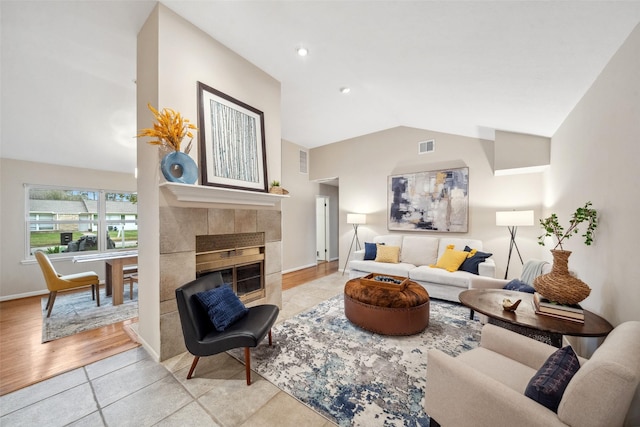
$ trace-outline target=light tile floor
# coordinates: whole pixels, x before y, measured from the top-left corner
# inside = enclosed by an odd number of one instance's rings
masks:
[[[295,426],[326,427],[335,425],[253,372],[251,386],[246,385],[244,365],[225,353],[201,359],[193,378],[187,381],[186,375],[193,358],[187,352],[160,363],[154,362],[143,348],[139,347],[0,397],[0,426],[132,426]],[[328,276],[283,292],[283,306],[277,322],[281,322],[341,292],[347,279],[338,272]],[[277,335],[273,334],[274,344],[277,344]],[[268,345],[266,341],[259,345]]]

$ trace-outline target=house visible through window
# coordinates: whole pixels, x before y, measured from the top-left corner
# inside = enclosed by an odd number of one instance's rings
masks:
[[[52,255],[76,252],[102,252],[138,248],[137,207],[137,193],[115,192],[99,190],[73,189],[26,185],[26,208],[28,213],[26,226],[28,243],[28,257],[32,256],[34,251],[40,249]]]

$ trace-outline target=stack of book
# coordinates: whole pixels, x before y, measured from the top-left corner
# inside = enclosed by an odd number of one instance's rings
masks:
[[[584,312],[581,306],[577,304],[571,305],[565,305],[552,302],[542,296],[536,292],[533,299],[534,307],[536,314],[559,318],[561,319],[584,323]]]

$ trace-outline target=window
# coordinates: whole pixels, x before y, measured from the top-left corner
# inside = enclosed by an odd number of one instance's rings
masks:
[[[74,189],[27,185],[25,191],[27,218],[26,230],[27,234],[27,257],[32,257],[34,250],[44,250],[51,255],[75,252],[103,252],[137,248],[138,241],[137,220],[137,193],[115,192],[100,190]]]

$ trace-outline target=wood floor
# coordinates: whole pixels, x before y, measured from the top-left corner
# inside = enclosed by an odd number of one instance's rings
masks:
[[[10,301],[0,302],[0,396],[60,374],[139,346],[125,326],[138,320],[133,319],[73,335],[46,343],[41,343],[42,329],[41,296],[37,296]],[[285,290],[338,271],[338,261],[320,263],[316,266],[283,275],[283,290]]]

